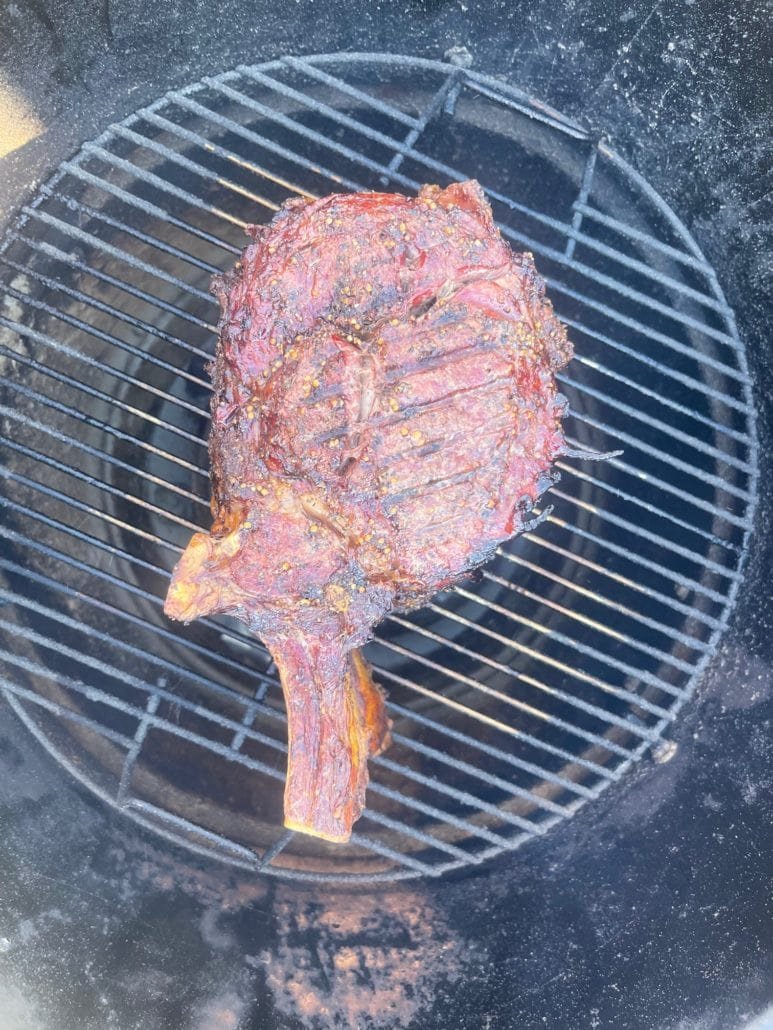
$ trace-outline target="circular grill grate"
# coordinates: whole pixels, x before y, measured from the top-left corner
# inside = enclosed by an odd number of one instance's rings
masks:
[[[233,863],[289,877],[374,880],[440,874],[515,848],[595,798],[661,737],[692,690],[733,605],[750,524],[755,482],[754,428],[744,354],[714,272],[670,209],[633,170],[578,125],[494,80],[449,64],[381,55],[332,55],[240,68],[168,94],[85,145],[26,206],[2,247],[0,329],[4,507],[1,592],[2,690],[19,717],[74,775],[142,824]],[[181,629],[160,612],[169,572],[192,529],[208,525],[206,361],[213,351],[217,308],[207,289],[211,273],[230,265],[244,244],[244,223],[269,219],[285,199],[347,189],[415,188],[476,176],[487,191],[503,233],[515,248],[532,250],[578,354],[561,382],[575,413],[566,424],[571,442],[625,452],[608,463],[559,462],[563,482],[551,494],[555,510],[543,525],[505,546],[482,574],[409,617],[395,616],[382,626],[369,654],[389,692],[395,746],[373,764],[369,806],[349,846],[333,846],[281,831],[285,715],[273,667],[263,647],[228,619],[209,619]]]

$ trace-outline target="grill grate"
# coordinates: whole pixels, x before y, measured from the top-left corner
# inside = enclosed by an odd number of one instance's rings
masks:
[[[756,446],[745,356],[715,274],[675,215],[634,170],[579,125],[498,82],[451,64],[388,55],[351,54],[293,58],[237,69],[170,93],[81,148],[22,211],[1,250],[0,358],[4,512],[0,584],[1,690],[20,719],[75,777],[139,822],[195,850],[283,877],[336,881],[434,876],[484,861],[548,830],[615,781],[660,738],[689,696],[724,627],[738,586],[755,502]],[[245,223],[270,218],[285,199],[347,189],[405,189],[471,177],[481,180],[507,239],[534,252],[559,315],[571,330],[578,356],[561,381],[574,413],[567,424],[572,445],[625,450],[601,467],[576,458],[558,463],[564,480],[552,493],[555,509],[541,526],[505,546],[481,575],[408,617],[392,616],[369,649],[395,721],[394,748],[373,762],[368,808],[349,846],[333,846],[279,830],[284,769],[284,713],[271,656],[238,625],[221,617],[182,628],[165,620],[161,608],[170,570],[191,530],[208,524],[206,362],[212,353],[217,312],[207,281],[241,251]]]

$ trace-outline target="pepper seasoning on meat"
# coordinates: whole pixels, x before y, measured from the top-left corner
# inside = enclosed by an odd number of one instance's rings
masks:
[[[501,237],[479,184],[467,182],[446,187],[424,186],[415,199],[393,194],[361,193],[287,202],[268,227],[251,226],[252,240],[235,268],[212,283],[223,307],[214,366],[210,445],[213,525],[209,533],[195,533],[173,573],[164,611],[183,622],[224,611],[243,621],[268,647],[279,670],[288,716],[288,758],[284,825],[331,841],[346,841],[365,804],[368,758],[388,746],[390,726],[382,694],[359,650],[389,611],[415,608],[489,558],[499,544],[523,530],[534,502],[554,480],[553,461],[566,448],[561,421],[567,405],[556,389],[554,374],[573,354],[529,254],[514,254]]]

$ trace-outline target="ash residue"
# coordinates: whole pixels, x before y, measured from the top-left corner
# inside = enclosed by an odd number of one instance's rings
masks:
[[[274,912],[278,942],[275,949],[260,956],[277,1011],[307,1030],[326,1030],[331,1027],[367,1029],[421,1026],[421,1015],[430,1009],[440,986],[458,982],[470,958],[469,945],[451,930],[442,911],[421,893],[408,891],[380,897],[376,905],[371,897],[345,894],[302,900],[290,888],[277,891]]]

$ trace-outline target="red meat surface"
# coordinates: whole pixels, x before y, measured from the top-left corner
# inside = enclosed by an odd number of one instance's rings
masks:
[[[498,545],[522,529],[534,502],[551,481],[551,464],[565,446],[561,425],[566,403],[556,391],[554,373],[572,357],[565,331],[555,317],[530,255],[513,253],[501,237],[477,182],[423,187],[417,198],[370,192],[288,202],[268,227],[250,227],[252,240],[235,269],[213,283],[223,309],[213,376],[211,459],[213,525],[210,532],[195,534],[174,572],[165,606],[168,616],[186,621],[214,612],[227,612],[244,621],[270,649],[280,674],[288,716],[289,753],[285,797],[285,825],[333,841],[346,841],[364,805],[368,757],[388,745],[389,725],[382,696],[358,650],[388,611],[416,607],[490,557]]]

